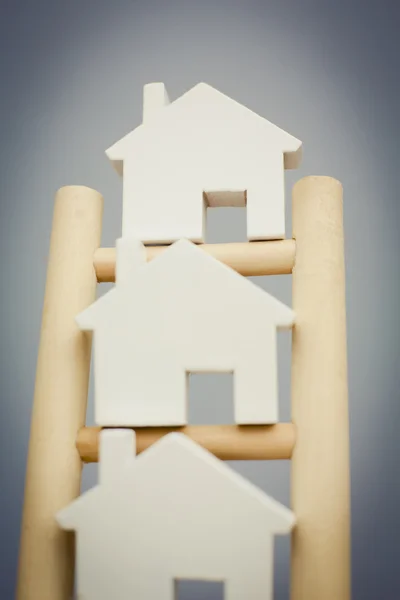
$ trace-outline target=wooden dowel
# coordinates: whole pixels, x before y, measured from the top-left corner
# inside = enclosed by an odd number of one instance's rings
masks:
[[[293,190],[293,234],[296,241],[296,261],[293,273],[293,308],[297,316],[292,341],[292,420],[296,426],[297,437],[291,464],[292,507],[296,515],[297,524],[293,532],[292,543],[291,600],[350,600],[350,504],[348,396],[346,334],[345,281],[342,186],[337,180],[327,177],[307,177],[296,184]]]
[[[242,243],[212,244],[199,245],[204,251],[232,268],[244,276],[258,276],[288,274],[292,272],[295,253],[295,243],[293,239],[274,241]],[[99,248],[94,254],[94,264],[98,282],[115,282],[115,261],[116,255],[115,248]],[[150,246],[146,248],[148,261],[157,257],[167,246]]]
[[[136,436],[137,452],[139,453],[146,449],[163,436],[173,431],[181,431],[222,460],[267,460],[290,459],[295,442],[295,427],[290,423],[280,423],[275,425],[263,426],[238,426],[234,425],[196,426],[189,426],[173,428],[162,427],[156,428],[135,428]],[[102,430],[98,427],[83,427],[78,434],[76,444],[79,453],[83,462],[89,463],[98,461],[99,433]]]
[[[79,185],[61,188],[56,195],[39,347],[28,456],[21,538],[17,596],[18,600],[70,600],[73,590],[74,560],[73,537],[58,526],[55,519],[56,512],[67,505],[79,495],[82,463],[75,446],[76,435],[85,422],[91,351],[91,337],[79,331],[75,321],[76,315],[95,300],[97,283],[93,265],[93,254],[100,244],[103,198],[95,191]]]

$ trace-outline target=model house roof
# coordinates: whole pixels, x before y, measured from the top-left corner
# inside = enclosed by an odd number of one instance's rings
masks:
[[[293,512],[272,498],[206,450],[182,433],[170,433],[159,440],[138,456],[134,456],[134,432],[130,430],[116,430],[110,435],[110,431],[103,432],[108,439],[104,448],[108,450],[109,457],[105,451],[102,457],[103,446],[100,447],[100,484],[85,494],[79,497],[57,515],[57,522],[66,529],[75,529],[89,512],[95,509],[100,521],[102,517],[101,510],[107,511],[107,498],[111,499],[111,494],[117,495],[132,492],[132,484],[136,479],[141,478],[138,490],[148,493],[143,487],[147,485],[153,488],[152,477],[157,477],[157,472],[168,470],[172,468],[178,472],[180,481],[184,482],[194,477],[204,477],[205,473],[213,474],[228,487],[230,493],[236,492],[242,494],[244,508],[250,508],[245,504],[249,499],[254,508],[254,502],[265,511],[266,516],[271,519],[273,533],[282,534],[289,532],[295,523],[295,518]],[[102,460],[106,461],[106,468],[111,474],[111,482],[102,481]],[[224,510],[224,506],[215,502],[215,511]],[[214,490],[208,490],[205,494],[212,494]],[[142,479],[141,475],[146,475],[147,479]],[[112,436],[116,436],[115,441]]]
[[[76,320],[81,330],[92,330],[103,316],[117,310],[134,310],[136,305],[142,301],[145,294],[159,294],[159,303],[163,303],[163,297],[179,294],[180,290],[190,287],[194,293],[197,288],[199,295],[204,295],[204,290],[208,289],[207,302],[218,305],[224,298],[226,302],[237,302],[244,297],[239,309],[245,311],[256,307],[279,328],[290,328],[294,322],[294,311],[255,284],[218,260],[209,255],[197,245],[183,238],[170,246],[149,263],[144,263],[144,253],[140,249],[141,244],[132,239],[133,251],[128,244],[117,248],[117,274],[120,265],[125,265],[124,270],[121,269],[121,282],[117,277],[116,286],[77,316]],[[135,259],[135,247],[140,256],[138,260]],[[126,258],[125,253],[130,254],[130,260]]]
[[[146,136],[181,134],[186,135],[188,140],[195,137],[194,133],[208,127],[213,135],[219,135],[226,130],[237,132],[238,144],[242,133],[250,131],[256,136],[267,140],[273,150],[283,153],[285,160],[285,168],[289,169],[296,168],[301,160],[301,141],[259,115],[209,85],[205,83],[199,83],[170,104],[164,85],[158,83],[145,85],[144,94],[144,119],[142,124],[115,143],[107,150],[106,154],[117,171],[122,174],[124,160],[134,148],[138,148]]]

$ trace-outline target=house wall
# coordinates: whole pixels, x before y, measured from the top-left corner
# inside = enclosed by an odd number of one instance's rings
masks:
[[[248,239],[263,239],[284,237],[285,228],[284,205],[284,178],[283,155],[278,148],[271,152],[264,132],[253,126],[248,128],[246,119],[239,127],[235,121],[226,123],[222,114],[219,124],[206,120],[191,121],[177,128],[167,123],[155,130],[147,129],[137,143],[137,151],[133,150],[126,160],[124,170],[123,234],[132,233],[144,242],[171,242],[185,237],[195,242],[206,241],[204,196],[203,191],[247,191],[248,223]],[[223,206],[224,200],[223,194],[220,198]]]
[[[136,597],[145,600],[174,600],[174,583],[176,579],[216,580],[225,581],[225,600],[242,600],[247,597],[256,600],[269,600],[268,592],[273,586],[273,569],[270,561],[273,544],[268,533],[264,531],[265,539],[260,543],[253,531],[254,542],[245,521],[238,527],[227,523],[225,528],[215,528],[216,520],[204,523],[196,503],[198,527],[196,531],[185,529],[184,520],[191,519],[186,510],[182,514],[182,522],[178,527],[173,516],[167,515],[162,522],[156,515],[154,526],[144,525],[139,516],[124,521],[124,532],[120,538],[120,528],[115,529],[114,518],[107,518],[94,529],[85,528],[77,537],[77,589],[79,596],[88,600],[108,600],[117,596],[119,600],[131,600]],[[251,562],[242,560],[245,555],[253,557]],[[183,529],[184,535],[179,535]]]
[[[234,372],[234,400],[235,420],[242,423],[275,422],[277,417],[276,331],[263,312],[263,321],[257,309],[243,319],[237,319],[235,315],[241,309],[233,305],[227,306],[210,303],[206,289],[198,289],[197,304],[193,314],[184,308],[192,304],[194,290],[188,281],[188,287],[175,294],[163,293],[161,301],[158,297],[148,298],[138,286],[136,300],[140,304],[141,300],[147,304],[148,313],[130,309],[126,320],[106,319],[100,324],[95,334],[95,402],[96,422],[100,425],[178,425],[186,424],[188,395],[187,372]]]
[[[78,537],[78,591],[89,600],[105,600],[115,596],[120,600],[131,600],[136,597],[142,600],[173,600],[174,579],[179,578],[225,580],[226,600],[272,600],[273,578],[273,540],[271,528],[272,513],[256,499],[243,487],[212,467],[201,458],[169,447],[164,454],[140,464],[140,457],[132,473],[107,503],[103,501],[101,511],[96,504],[82,522]]]

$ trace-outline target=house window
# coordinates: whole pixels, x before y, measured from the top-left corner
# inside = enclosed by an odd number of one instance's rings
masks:
[[[204,193],[204,197],[207,208],[206,243],[213,243],[247,242],[247,222],[246,191],[218,192],[210,192]]]
[[[225,600],[224,589],[224,582],[186,579],[180,579],[175,581],[175,595],[174,600]]]
[[[215,425],[230,424],[234,423],[233,386],[234,373],[188,373],[188,423],[194,425]]]

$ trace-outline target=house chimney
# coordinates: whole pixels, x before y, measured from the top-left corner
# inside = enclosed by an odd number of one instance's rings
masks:
[[[115,275],[116,285],[119,286],[127,284],[131,281],[134,274],[139,268],[146,264],[146,251],[144,246],[140,241],[135,238],[129,237],[122,237],[117,240],[116,245],[116,260]]]
[[[100,485],[110,486],[116,484],[123,476],[125,471],[134,460],[136,453],[136,439],[134,431],[129,429],[105,429],[100,432],[99,455],[99,481]]]
[[[143,124],[150,122],[159,112],[159,111],[170,103],[164,83],[151,83],[145,85],[143,89]]]

